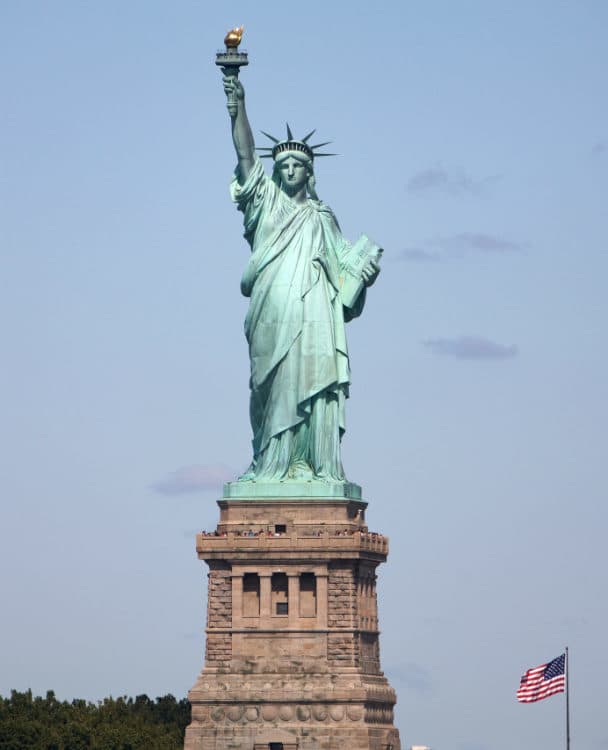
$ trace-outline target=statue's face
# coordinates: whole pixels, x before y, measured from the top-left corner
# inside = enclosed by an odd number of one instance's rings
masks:
[[[296,193],[306,185],[308,178],[308,169],[305,163],[294,157],[287,157],[282,160],[278,166],[279,174],[282,188],[290,195]]]

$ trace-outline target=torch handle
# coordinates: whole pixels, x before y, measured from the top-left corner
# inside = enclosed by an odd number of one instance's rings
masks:
[[[227,108],[230,116],[233,117],[237,116],[238,106],[237,94],[233,92],[227,95]],[[240,68],[231,66],[229,67],[222,67],[222,71],[225,76],[238,79],[239,69]]]

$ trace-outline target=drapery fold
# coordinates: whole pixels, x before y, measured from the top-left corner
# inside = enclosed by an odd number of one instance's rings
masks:
[[[231,185],[231,196],[244,215],[245,236],[253,249],[241,281],[241,292],[251,300],[245,322],[245,333],[249,346],[251,369],[250,417],[253,431],[253,463],[245,478],[284,478],[291,475],[344,480],[339,444],[344,427],[344,403],[348,395],[350,376],[345,330],[344,310],[340,297],[340,258],[348,244],[342,236],[332,211],[318,201],[308,200],[303,204],[295,204],[265,173],[258,158],[246,181],[240,185],[237,173]],[[349,318],[361,313],[364,302],[363,293],[356,309],[349,311]]]

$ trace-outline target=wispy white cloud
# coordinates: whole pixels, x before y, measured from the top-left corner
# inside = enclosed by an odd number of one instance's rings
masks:
[[[471,254],[505,255],[524,251],[523,245],[510,239],[482,232],[461,232],[456,234],[431,238],[424,241],[420,246],[407,248],[402,251],[398,257],[399,260],[410,262],[435,262],[458,258]]]
[[[448,356],[460,359],[493,360],[505,359],[515,357],[518,353],[518,346],[501,344],[480,336],[463,336],[455,338],[430,339],[421,343],[434,354]]]
[[[420,248],[406,248],[401,253],[399,259],[410,262],[425,263],[431,263],[440,261],[443,258],[436,252]]]
[[[215,465],[193,465],[182,467],[172,472],[165,477],[153,483],[152,488],[159,493],[167,495],[173,495],[221,489],[224,482],[233,480],[237,477],[235,472],[224,465],[219,464]]]
[[[453,235],[434,239],[429,242],[436,247],[445,249],[449,251],[466,252],[472,251],[486,253],[496,253],[501,254],[519,251],[523,248],[517,243],[510,240],[486,233],[478,232],[463,232]]]
[[[479,196],[484,195],[494,182],[500,179],[500,175],[493,175],[482,178],[472,178],[462,170],[447,171],[443,166],[435,166],[419,171],[410,178],[407,184],[407,191],[413,194],[423,194],[435,192],[451,195],[467,195]]]

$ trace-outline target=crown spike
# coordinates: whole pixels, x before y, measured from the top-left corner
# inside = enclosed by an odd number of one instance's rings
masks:
[[[279,139],[276,138],[268,133],[267,133],[264,131],[260,131],[260,132],[276,144],[280,143],[279,142]]]
[[[316,153],[315,149],[328,145],[331,141],[324,142],[311,146],[307,142],[317,130],[315,128],[300,140],[294,138],[290,125],[286,121],[287,138],[281,141],[265,131],[259,131],[272,141],[274,145],[270,147],[256,147],[256,151],[270,152],[261,155],[261,158],[268,158],[272,157],[275,161],[282,153],[289,151],[299,152],[306,155],[308,159],[312,160],[317,156],[333,156],[338,155],[333,153]]]

